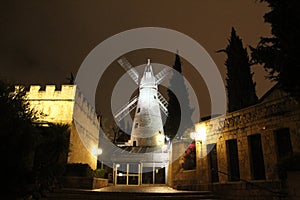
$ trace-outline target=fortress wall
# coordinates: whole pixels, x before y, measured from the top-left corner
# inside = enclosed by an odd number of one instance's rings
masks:
[[[78,123],[76,126],[74,122],[73,121],[70,131],[71,131],[70,138],[70,145],[69,150],[70,150],[68,158],[68,163],[87,163],[92,169],[96,169],[97,167],[97,158],[95,154],[93,154],[93,145],[91,145],[87,146],[85,143],[87,139],[81,139],[84,138],[81,134],[82,134],[82,127],[78,126]]]
[[[37,85],[32,85],[26,95],[30,103],[31,108],[37,112],[38,122],[53,123],[65,123],[70,125],[70,152],[68,158],[68,163],[88,163],[95,170],[97,166],[97,157],[93,154],[98,147],[99,135],[99,122],[94,107],[90,105],[78,89],[76,85],[62,85],[60,90],[56,90],[55,85],[46,85],[45,89],[41,91],[41,86]]]
[[[62,85],[61,90],[56,91],[55,85],[47,85],[45,90],[40,90],[42,86],[36,85],[32,85],[26,95],[30,103],[31,108],[37,112],[38,121],[44,122],[57,123],[66,123],[70,124],[72,122],[72,118],[74,103],[76,88],[76,86],[72,85]]]
[[[89,163],[92,168],[96,170],[97,164],[97,155],[94,153],[98,150],[100,124],[96,114],[95,109],[87,100],[77,88],[75,96],[75,100],[73,116],[73,121],[74,131],[72,136],[72,141],[77,144],[72,146],[69,158],[69,162],[73,162],[79,159]]]

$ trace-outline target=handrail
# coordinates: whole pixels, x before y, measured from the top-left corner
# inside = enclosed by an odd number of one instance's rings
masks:
[[[253,186],[259,189],[260,189],[270,192],[275,195],[281,199],[281,197],[287,197],[287,192],[275,191],[270,188],[256,184],[248,180],[239,178],[239,177],[234,176],[228,173],[222,171],[216,170],[214,168],[210,169],[215,172],[217,172],[221,174],[223,174],[232,178],[237,178],[237,179]]]

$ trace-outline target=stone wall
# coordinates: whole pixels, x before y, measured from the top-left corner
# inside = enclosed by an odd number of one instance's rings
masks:
[[[89,103],[79,90],[78,88],[77,88],[73,113],[73,139],[74,137],[73,143],[74,143],[70,149],[71,150],[69,159],[67,160],[71,163],[75,163],[79,160],[85,161],[81,163],[89,163],[92,169],[97,169],[97,151],[99,143],[99,136],[100,124],[95,111],[94,107],[89,104]],[[72,138],[72,133],[71,136]]]
[[[178,169],[178,162],[171,163],[171,177],[178,177],[170,181],[169,185],[175,188],[182,188],[213,189],[221,194],[227,190],[227,194],[234,194],[236,200],[251,194],[252,199],[263,199],[257,197],[268,196],[272,196],[272,193],[266,189],[244,186],[252,183],[256,184],[257,182],[264,185],[268,188],[272,188],[276,191],[283,189],[277,171],[278,155],[275,135],[274,131],[284,128],[289,128],[293,152],[300,153],[300,106],[296,101],[281,92],[273,92],[267,99],[266,97],[258,104],[235,112],[229,113],[225,116],[222,116],[198,123],[206,127],[206,138],[202,141],[196,141],[197,157],[196,177],[190,176],[186,176],[186,172]],[[265,174],[264,180],[254,180],[253,173],[253,166],[251,166],[251,155],[249,143],[249,136],[257,134],[260,134]],[[227,152],[226,141],[232,139],[237,139],[238,158],[240,177],[240,181],[230,181],[229,176],[229,159],[228,155],[232,152]],[[211,176],[211,170],[208,157],[207,144],[216,144],[219,181],[216,183],[212,183]],[[178,145],[173,146],[172,151],[177,151]],[[239,188],[238,192],[234,192],[235,188]],[[257,198],[254,197],[256,193]]]
[[[67,176],[62,178],[62,186],[63,188],[67,188],[86,189],[97,189],[108,186],[108,179],[98,178],[80,177],[71,176]]]
[[[31,108],[37,111],[38,122],[57,123],[64,123],[69,124],[72,122],[74,103],[76,91],[76,86],[70,85],[62,85],[61,90],[56,90],[55,85],[46,85],[45,90],[41,90],[41,86],[37,85],[32,85],[26,95],[30,103]]]
[[[96,115],[94,107],[90,105],[80,92],[76,85],[62,85],[60,90],[56,90],[55,85],[46,85],[45,90],[41,90],[41,86],[37,85],[32,85],[26,95],[30,103],[31,108],[37,112],[37,122],[42,124],[53,123],[62,123],[70,125],[70,150],[68,158],[68,163],[88,163],[92,169],[96,169],[97,165],[97,157],[95,154],[98,148],[99,134],[99,122]]]
[[[177,189],[178,188],[184,187],[186,185],[193,185],[197,183],[197,171],[195,167],[195,169],[187,170],[183,170],[182,166],[182,162],[183,162],[181,154],[184,152],[187,147],[189,143],[189,140],[185,141],[180,141],[176,142],[176,141],[172,143],[172,149],[170,157],[170,165],[168,177],[168,185]]]
[[[92,169],[96,169],[97,167],[97,157],[93,152],[93,147],[89,148],[88,147],[85,143],[84,140],[80,134],[78,132],[78,128],[74,125],[76,124],[72,123],[70,135],[70,143],[68,159],[68,163],[78,163],[89,164],[89,165]]]
[[[287,174],[287,179],[286,183],[289,196],[289,199],[292,200],[296,200],[300,199],[300,186],[299,182],[300,178],[300,172],[298,171],[289,171]]]

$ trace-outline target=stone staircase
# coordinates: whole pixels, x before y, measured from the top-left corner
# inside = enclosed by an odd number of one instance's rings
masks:
[[[219,199],[209,191],[179,191],[171,189],[167,189],[163,187],[159,187],[155,188],[151,187],[141,188],[136,187],[136,188],[132,187],[126,188],[126,187],[119,190],[111,191],[103,189],[93,190],[69,189],[63,189],[57,190],[49,194],[46,199],[49,200],[94,200],[98,199],[105,200],[116,200],[120,199],[125,200],[161,200],[165,199],[176,200],[189,199],[187,200],[198,199],[202,199],[206,200],[215,199]]]

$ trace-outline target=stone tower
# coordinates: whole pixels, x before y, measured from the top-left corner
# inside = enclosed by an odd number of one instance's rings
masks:
[[[160,146],[164,144],[164,134],[162,121],[159,103],[157,83],[149,59],[148,63],[145,68],[143,76],[141,79],[139,87],[139,94],[136,111],[133,123],[131,134],[131,141],[134,146]]]
[[[129,113],[135,108],[136,108],[131,134],[131,138],[128,144],[134,146],[154,147],[163,146],[165,143],[165,137],[164,133],[162,120],[161,111],[166,115],[168,114],[167,109],[167,102],[158,90],[158,86],[169,72],[169,69],[164,69],[160,72],[154,76],[152,66],[149,59],[144,71],[142,78],[140,78],[138,73],[130,64],[125,58],[123,58],[118,60],[119,64],[126,70],[128,74],[139,87],[139,95],[135,97],[130,101],[114,115],[115,119],[119,121]]]

